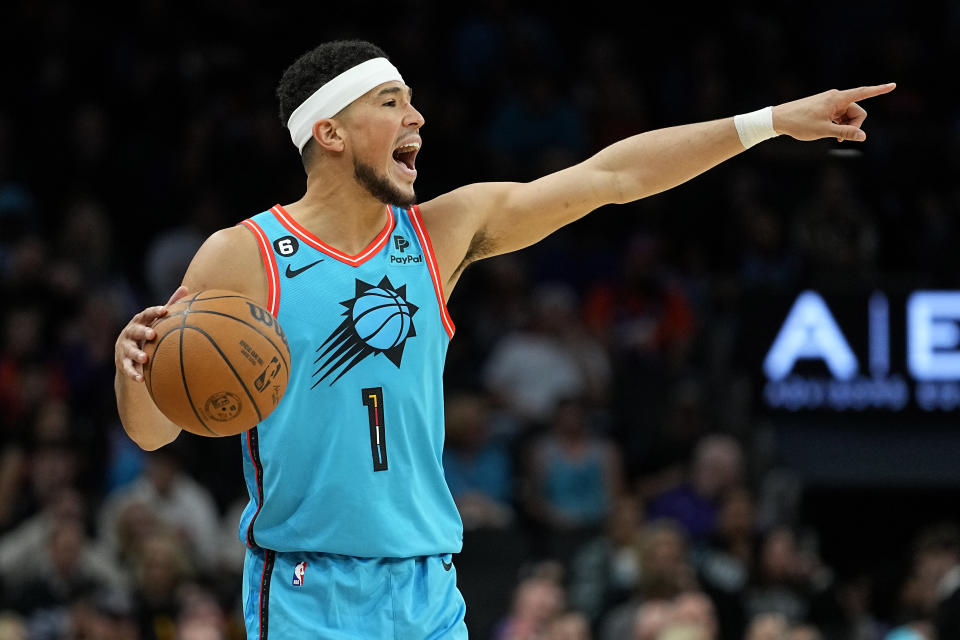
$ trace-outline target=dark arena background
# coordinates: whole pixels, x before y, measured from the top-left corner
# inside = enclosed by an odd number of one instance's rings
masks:
[[[472,637],[498,640],[698,638],[882,640],[960,638],[960,436],[959,111],[955,81],[960,54],[960,4],[948,2],[714,3],[698,6],[482,2],[468,6],[423,0],[351,5],[203,1],[192,3],[133,0],[127,4],[7,1],[0,10],[3,81],[0,130],[0,639],[183,640],[241,638],[239,513],[246,501],[238,440],[183,436],[157,453],[142,452],[122,434],[113,393],[113,342],[133,313],[168,299],[201,241],[212,232],[302,194],[304,173],[277,114],[274,88],[287,64],[323,40],[361,37],[383,46],[415,91],[414,105],[426,116],[416,189],[422,202],[470,181],[529,180],[584,159],[613,141],[646,130],[743,113],[829,89],[896,81],[895,92],[867,101],[866,143],[769,141],[671,191],[632,204],[604,208],[523,251],[469,266],[448,305],[458,328],[447,357],[445,470],[465,523],[464,551],[454,558]],[[663,604],[661,626],[647,628],[653,603]]]

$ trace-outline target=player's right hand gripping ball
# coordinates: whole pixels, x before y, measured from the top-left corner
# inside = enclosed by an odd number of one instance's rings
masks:
[[[175,424],[196,434],[207,436],[222,436],[239,434],[257,425],[277,407],[286,389],[290,373],[290,353],[286,338],[276,318],[252,300],[233,291],[207,289],[170,306],[167,314],[155,323],[156,338],[143,346],[149,360],[144,367],[145,384],[155,404]]]

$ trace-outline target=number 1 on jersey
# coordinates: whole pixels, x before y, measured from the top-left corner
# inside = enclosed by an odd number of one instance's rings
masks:
[[[366,388],[362,389],[363,403],[368,409],[371,446],[374,472],[378,471],[387,470],[387,456],[385,436],[385,431],[382,387]]]

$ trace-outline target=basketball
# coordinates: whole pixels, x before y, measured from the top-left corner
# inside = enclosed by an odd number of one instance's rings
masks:
[[[379,287],[370,289],[357,299],[352,310],[352,317],[357,334],[362,340],[375,349],[385,351],[394,347],[406,338],[411,326],[411,310],[408,304],[396,293]]]
[[[214,437],[239,434],[255,426],[276,408],[284,394],[289,379],[290,354],[285,335],[275,317],[252,300],[235,292],[224,290],[208,290],[197,293],[170,306],[167,314],[155,323],[156,338],[143,346],[149,360],[144,366],[144,381],[153,400],[162,413],[181,428],[199,435]]]

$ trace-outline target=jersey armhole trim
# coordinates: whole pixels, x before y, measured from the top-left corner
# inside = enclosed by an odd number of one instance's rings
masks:
[[[276,318],[279,308],[280,286],[279,272],[275,258],[266,235],[258,224],[250,218],[239,223],[250,229],[256,238],[267,277],[268,289],[267,301],[268,303],[267,310]]]
[[[442,323],[449,338],[452,339],[455,332],[455,327],[446,305],[438,267],[430,238],[417,205],[407,210],[421,246],[427,258],[427,263],[439,305]]]

